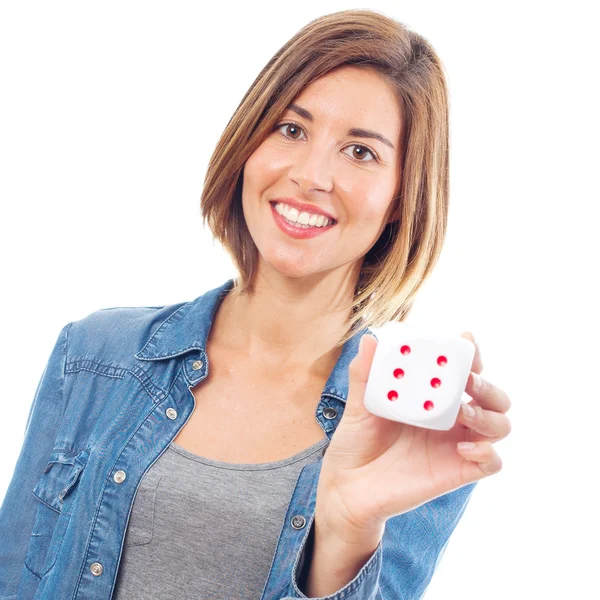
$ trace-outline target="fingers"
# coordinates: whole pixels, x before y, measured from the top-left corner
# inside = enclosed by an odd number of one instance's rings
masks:
[[[503,390],[472,372],[469,376],[465,392],[473,398],[473,402],[462,404],[457,420],[470,429],[471,439],[475,441],[487,440],[493,443],[507,437],[511,431],[511,424],[509,418],[504,414],[510,409],[511,403],[507,393]],[[469,407],[473,409],[474,414],[469,414]]]
[[[511,402],[508,395],[505,391],[479,376],[471,372],[467,382],[465,392],[475,400],[478,405],[486,409],[502,413],[506,413],[511,408]]]
[[[505,414],[484,409],[480,406],[473,403],[463,403],[459,412],[457,421],[469,428],[472,441],[483,441],[496,442],[508,436],[511,431],[511,424],[509,419]],[[474,410],[474,415],[470,415],[468,411],[469,406]]]
[[[491,442],[487,441],[475,442],[473,449],[462,449],[458,446],[457,450],[467,461],[464,466],[463,477],[464,482],[468,483],[476,481],[486,476],[492,475],[499,472],[502,468],[502,460],[494,448]]]

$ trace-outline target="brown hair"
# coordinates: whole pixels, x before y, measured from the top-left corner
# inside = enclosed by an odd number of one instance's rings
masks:
[[[399,187],[388,212],[388,223],[377,241],[364,258],[352,301],[345,307],[351,314],[347,330],[338,343],[339,347],[360,328],[367,326],[380,327],[388,321],[401,321],[410,313],[417,291],[436,265],[442,248],[447,226],[449,186],[449,134],[447,89],[442,63],[428,41],[401,23],[375,11],[354,9],[332,13],[311,21],[287,42],[267,63],[244,96],[220,138],[208,166],[201,198],[202,219],[231,256],[239,273],[235,286],[238,292],[252,291],[258,260],[258,251],[246,226],[241,204],[242,172],[246,161],[273,129],[287,108],[308,84],[336,68],[346,65],[375,69],[397,94],[402,111],[404,135],[398,159],[402,168]]]

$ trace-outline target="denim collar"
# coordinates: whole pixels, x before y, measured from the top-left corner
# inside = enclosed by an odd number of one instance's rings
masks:
[[[230,279],[222,285],[209,291],[193,300],[183,304],[160,324],[134,357],[144,360],[157,360],[168,359],[195,350],[201,350],[206,356],[206,345],[210,329],[217,309],[222,299],[234,287],[234,280]],[[348,367],[357,352],[360,339],[366,332],[375,335],[367,326],[356,332],[344,345],[341,353],[329,377],[323,392],[336,397],[345,402],[348,394]]]

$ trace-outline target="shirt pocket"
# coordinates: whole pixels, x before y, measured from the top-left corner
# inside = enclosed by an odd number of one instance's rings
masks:
[[[149,469],[142,478],[135,496],[129,520],[127,525],[124,545],[127,547],[143,545],[150,543],[153,537],[157,489],[161,476]]]
[[[25,559],[25,564],[27,568],[40,578],[49,572],[56,561],[70,519],[72,502],[77,483],[87,462],[88,452],[83,450],[76,454],[60,450],[52,453],[45,469],[38,480],[33,490],[33,494],[38,500],[35,518]]]

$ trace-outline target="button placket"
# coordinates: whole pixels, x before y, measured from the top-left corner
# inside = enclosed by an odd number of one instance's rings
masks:
[[[162,409],[167,418],[171,420],[174,420],[178,418],[178,410],[172,406],[168,407],[160,406],[160,404],[156,407],[159,411]],[[103,574],[104,570],[103,564],[97,561],[89,564],[89,570],[94,577],[98,577]],[[124,482],[129,474],[123,469],[119,469],[113,472],[113,480],[116,484],[120,484]],[[204,368],[205,366],[203,361],[198,359],[187,364],[191,366],[191,370],[198,371]],[[181,404],[182,415],[186,415],[188,411],[188,404]],[[164,400],[168,395],[161,392],[155,396],[161,400]],[[183,397],[180,395],[175,395],[171,401],[178,402],[178,398]],[[133,475],[135,478],[135,473]]]

